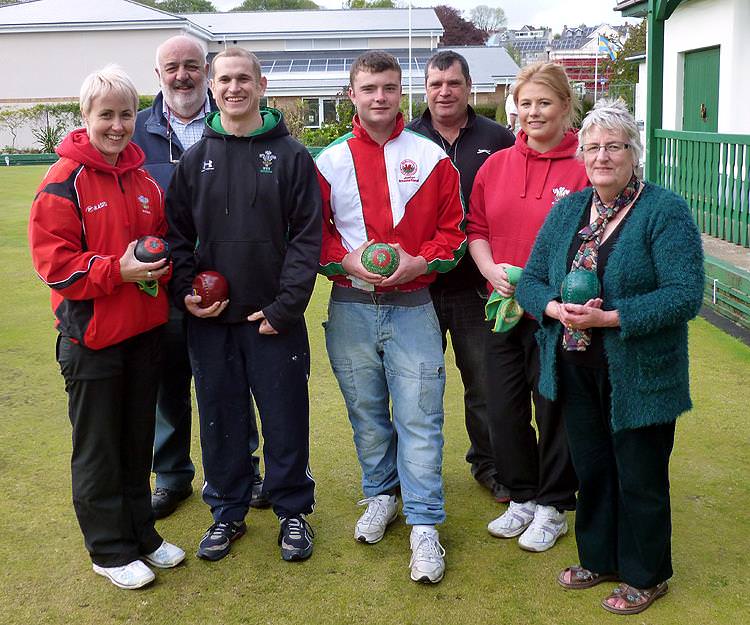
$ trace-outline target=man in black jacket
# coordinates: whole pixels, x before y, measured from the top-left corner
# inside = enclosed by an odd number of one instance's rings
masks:
[[[431,286],[431,294],[440,324],[445,350],[447,333],[450,332],[454,352],[465,390],[465,421],[470,444],[466,459],[476,480],[491,491],[498,501],[508,501],[508,492],[496,474],[487,422],[485,385],[486,381],[483,346],[490,328],[485,321],[484,307],[486,302],[485,280],[470,257],[465,256],[454,270],[440,275]],[[425,80],[428,108],[421,117],[412,121],[407,127],[431,139],[445,150],[460,173],[463,198],[467,211],[475,174],[491,153],[512,146],[515,138],[508,130],[488,119],[477,115],[468,103],[472,85],[466,58],[450,50],[443,50],[432,56],[426,64]]]
[[[208,67],[205,50],[200,42],[188,36],[178,35],[163,42],[157,50],[155,71],[161,87],[151,107],[138,112],[133,139],[144,151],[146,158],[144,166],[165,191],[168,187],[175,167],[183,153],[201,138],[207,115],[216,108],[208,88]],[[191,492],[195,469],[190,456],[191,434],[191,372],[186,343],[184,313],[171,305],[170,318],[163,335],[162,371],[158,394],[153,462],[156,483],[152,498],[152,508],[157,519],[168,517]],[[251,506],[258,508],[268,507],[269,501],[263,496],[258,457],[254,455],[253,496]],[[257,428],[251,423],[250,454],[257,450],[259,442]]]
[[[175,302],[187,311],[188,342],[198,402],[205,481],[202,498],[210,506],[214,521],[201,540],[197,556],[214,561],[228,554],[231,543],[246,532],[245,518],[251,498],[251,459],[247,452],[252,412],[249,399],[254,396],[264,428],[265,490],[280,521],[279,543],[284,560],[303,560],[312,554],[312,531],[304,515],[311,513],[314,505],[314,483],[309,471],[309,408],[308,397],[309,347],[303,314],[313,290],[320,251],[321,228],[321,201],[313,161],[304,147],[290,137],[279,111],[258,106],[267,86],[256,57],[242,48],[227,48],[213,59],[212,91],[220,112],[209,114],[203,138],[184,154],[176,169],[167,194],[168,237],[174,263],[170,286]],[[208,270],[218,271],[229,283],[229,299],[204,308],[190,286],[197,273]]]

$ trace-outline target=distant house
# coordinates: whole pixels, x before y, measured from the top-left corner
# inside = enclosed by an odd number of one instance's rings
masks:
[[[604,63],[600,72],[597,66],[599,62],[609,57],[607,52],[599,48],[599,35],[612,43],[614,49],[620,48],[627,35],[626,27],[601,24],[597,26],[564,27],[561,33],[553,35],[551,29],[545,27],[539,28],[527,25],[518,30],[508,29],[495,34],[487,42],[487,46],[502,46],[508,49],[514,49],[519,53],[522,65],[527,65],[534,62],[551,60],[562,65],[581,96],[587,93],[601,92],[607,89],[610,76],[604,69]]]

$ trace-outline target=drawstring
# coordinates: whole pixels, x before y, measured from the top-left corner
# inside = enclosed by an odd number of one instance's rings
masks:
[[[551,167],[551,159],[546,159],[546,167],[544,176],[538,193],[536,197],[537,200],[541,198],[545,188],[546,183]]]
[[[225,213],[228,217],[229,213],[229,190],[231,185],[231,181],[227,181],[229,182],[225,185]],[[226,137],[223,137],[223,141],[225,153],[225,161],[227,164],[230,162],[230,158],[228,145]]]
[[[528,174],[528,153],[524,151],[524,174],[522,191],[520,197],[525,199],[526,193]]]

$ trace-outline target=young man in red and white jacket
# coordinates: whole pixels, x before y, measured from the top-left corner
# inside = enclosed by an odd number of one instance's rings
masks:
[[[401,70],[396,59],[383,51],[368,51],[356,59],[351,67],[349,96],[356,108],[352,132],[339,139],[320,154],[317,163],[323,198],[323,242],[320,271],[333,281],[326,332],[327,351],[346,403],[363,476],[362,481],[367,509],[355,526],[355,538],[362,543],[378,542],[398,513],[396,494],[400,490],[407,524],[411,525],[411,579],[435,584],[444,577],[444,554],[435,526],[445,520],[442,474],[444,363],[439,325],[428,290],[437,273],[453,269],[467,247],[462,227],[464,217],[458,173],[445,152],[429,139],[405,129],[399,107],[401,92]],[[387,278],[365,270],[361,258],[363,250],[373,242],[392,244],[400,257],[397,270]]]

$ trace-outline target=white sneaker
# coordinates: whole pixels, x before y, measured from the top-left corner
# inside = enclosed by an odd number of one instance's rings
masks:
[[[355,527],[354,536],[357,541],[370,544],[376,543],[382,539],[388,525],[395,520],[398,514],[398,504],[396,496],[383,494],[360,500],[357,505],[367,505],[367,509],[358,520]]]
[[[410,576],[413,581],[425,583],[437,583],[442,580],[445,570],[445,550],[440,543],[437,530],[416,526],[411,529],[410,544],[412,552],[410,563]]]
[[[148,563],[158,568],[171,568],[176,566],[184,560],[185,556],[185,552],[180,548],[163,540],[159,548],[155,551],[141,557]]]
[[[524,532],[534,519],[537,506],[534,501],[519,503],[511,501],[508,508],[504,514],[489,523],[487,527],[490,534],[496,537],[503,538],[512,538]]]
[[[154,573],[144,564],[140,560],[136,560],[126,565],[115,567],[103,567],[93,564],[93,571],[98,574],[108,578],[115,586],[125,589],[135,589],[140,588],[154,581],[155,577]]]
[[[518,543],[522,549],[535,552],[543,552],[553,547],[557,539],[568,532],[568,527],[565,512],[558,512],[554,506],[537,505],[533,521],[519,539]]]

